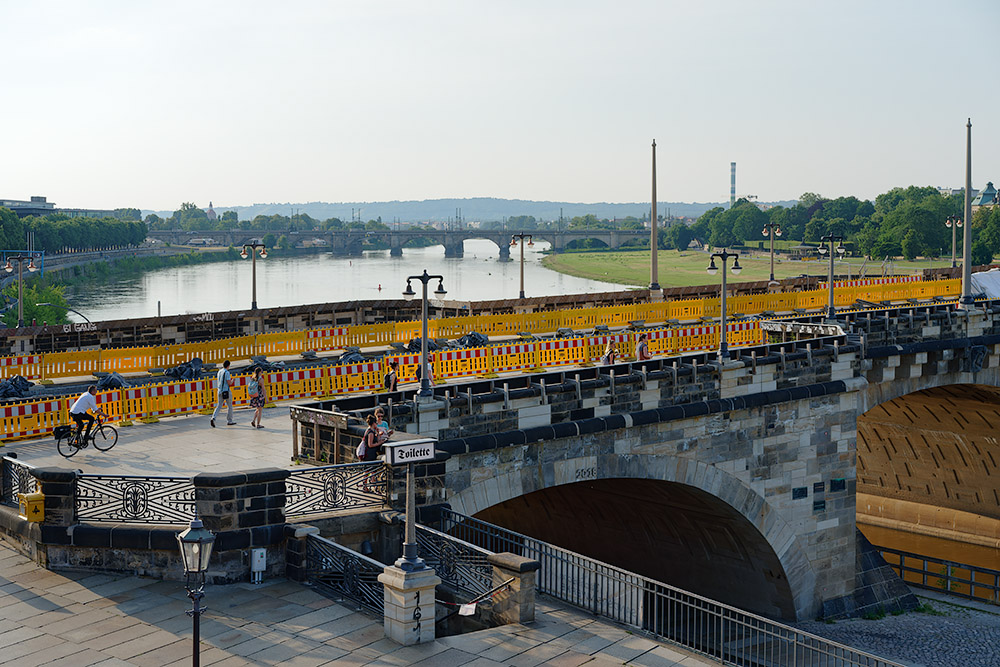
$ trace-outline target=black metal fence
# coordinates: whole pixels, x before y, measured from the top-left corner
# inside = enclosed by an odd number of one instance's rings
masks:
[[[320,536],[316,535],[308,535],[306,539],[306,577],[315,587],[337,599],[354,601],[359,608],[378,615],[384,615],[384,599],[383,584],[377,580],[385,566],[379,562]]]
[[[473,597],[489,593],[493,587],[492,568],[487,559],[491,555],[490,551],[428,527],[418,524],[416,528],[418,549],[421,557],[429,567],[434,568],[436,574],[445,583]]]
[[[921,588],[940,591],[948,594],[966,598],[1000,604],[1000,571],[922,555],[898,549],[876,546],[892,569],[908,584]]]
[[[76,479],[76,519],[81,522],[102,523],[181,524],[189,522],[195,514],[195,498],[194,487],[188,477],[123,476],[83,474]]]
[[[386,503],[388,495],[388,469],[382,461],[376,461],[294,469],[286,481],[286,498],[285,513],[287,518],[298,518],[345,510],[367,509],[383,507]]]
[[[510,552],[540,561],[541,567],[536,579],[538,591],[614,621],[647,631],[659,637],[737,666],[756,667],[764,665],[822,665],[826,667],[902,667],[895,663],[771,620],[617,568],[521,534],[444,509],[441,516],[443,532],[493,552]]]
[[[18,493],[30,493],[36,491],[37,487],[35,478],[30,474],[33,467],[14,458],[3,456],[0,460],[0,504],[12,506],[18,506]]]

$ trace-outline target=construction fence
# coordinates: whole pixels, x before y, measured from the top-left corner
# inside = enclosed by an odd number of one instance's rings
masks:
[[[430,354],[431,374],[435,380],[488,376],[505,372],[591,363],[599,360],[610,341],[620,356],[627,358],[633,355],[640,332],[623,332],[605,335],[523,342],[457,350],[440,350]],[[418,354],[390,354],[381,359],[354,364],[334,365],[265,373],[268,401],[331,396],[381,389],[391,361],[398,362],[398,378],[403,382],[415,380],[419,361]],[[158,418],[173,415],[188,414],[213,407],[217,401],[216,379],[169,382],[98,392],[97,403],[114,421]],[[77,397],[66,397],[0,406],[0,431],[7,440],[47,435],[57,426],[70,424],[69,409]],[[655,355],[673,355],[693,350],[711,350],[719,347],[720,325],[695,326],[647,331],[649,351]],[[732,347],[763,343],[764,334],[758,322],[737,322],[727,325],[727,341]],[[232,398],[236,406],[248,406],[247,375],[233,375]]]
[[[170,368],[196,357],[207,363],[219,364],[226,360],[244,360],[256,355],[285,356],[300,354],[308,350],[320,352],[356,347],[387,346],[392,343],[405,343],[420,336],[420,321],[411,321],[264,333],[203,342],[153,346],[0,356],[0,379],[21,375],[28,379],[54,379],[89,376],[97,372],[144,372],[156,368]],[[428,335],[432,338],[457,338],[475,331],[492,337],[550,333],[562,329],[592,329],[597,326],[623,327],[640,320],[649,323],[681,322],[721,316],[720,298],[712,298],[525,313],[445,318],[428,321]],[[961,290],[961,280],[922,281],[914,277],[848,281],[835,284],[834,304],[841,307],[854,304],[859,299],[876,302],[958,296]],[[734,296],[727,299],[729,313],[751,314],[818,310],[827,306],[829,291],[824,288],[810,291]],[[690,334],[695,340],[701,334]]]

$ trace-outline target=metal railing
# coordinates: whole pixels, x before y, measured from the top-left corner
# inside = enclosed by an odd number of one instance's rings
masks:
[[[285,483],[286,491],[285,518],[303,517],[337,511],[385,507],[388,496],[388,469],[382,461],[343,464],[292,470]]]
[[[538,591],[612,620],[647,631],[661,638],[737,666],[757,667],[763,665],[822,665],[826,667],[903,667],[898,664],[742,610],[617,568],[521,534],[448,510],[442,510],[442,531],[494,552],[510,552],[540,561],[541,567],[536,579]]]
[[[491,552],[447,534],[422,525],[416,524],[418,551],[426,564],[434,569],[436,574],[444,582],[465,593],[475,596],[483,595],[490,592],[493,587],[493,569],[487,559]]]
[[[385,566],[377,561],[317,535],[308,535],[306,541],[306,579],[319,589],[330,594],[337,599],[354,601],[362,609],[378,615],[384,615],[384,599],[383,584],[377,580]]]
[[[118,476],[84,474],[77,478],[75,500],[76,517],[78,521],[103,523],[184,524],[195,516],[195,491],[189,477]]]
[[[923,555],[888,547],[875,546],[889,565],[907,584],[921,588],[941,591],[948,594],[970,599],[1000,604],[1000,571]],[[895,556],[894,562],[885,556]]]
[[[0,460],[0,504],[18,506],[18,494],[35,492],[37,488],[37,483],[31,472],[33,467],[14,458],[3,456]]]

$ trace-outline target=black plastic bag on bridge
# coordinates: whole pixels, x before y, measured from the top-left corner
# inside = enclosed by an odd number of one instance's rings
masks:
[[[458,342],[461,347],[482,347],[489,344],[489,339],[486,335],[473,331],[458,339]]]
[[[411,353],[420,353],[421,349],[421,338],[415,338],[410,340],[406,347],[407,351]],[[427,348],[428,352],[435,351],[441,349],[437,342],[433,339],[428,337],[427,342]]]
[[[366,361],[365,357],[357,350],[348,350],[339,358],[338,363],[343,364],[351,364],[362,363]]]
[[[189,380],[198,379],[201,375],[203,363],[200,358],[195,357],[190,360],[173,368],[164,371],[164,376],[170,377],[179,380]]]
[[[0,382],[0,398],[6,399],[9,398],[22,398],[28,395],[31,387],[35,384],[18,375]]]
[[[117,373],[112,373],[100,378],[97,383],[98,390],[119,389],[131,386],[122,376]]]
[[[255,356],[250,358],[252,362],[248,369],[251,374],[258,368],[265,372],[279,371],[285,369],[285,363],[280,361],[278,362],[269,362],[265,356]]]

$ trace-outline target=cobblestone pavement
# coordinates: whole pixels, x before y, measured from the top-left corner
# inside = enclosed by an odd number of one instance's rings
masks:
[[[921,602],[933,609],[934,613],[911,612],[896,616],[889,615],[877,620],[853,619],[828,624],[820,621],[794,624],[800,629],[912,667],[994,667],[1000,665],[1000,606],[995,611],[973,603],[969,606],[960,598],[955,603],[923,597],[923,591],[919,595]]]

